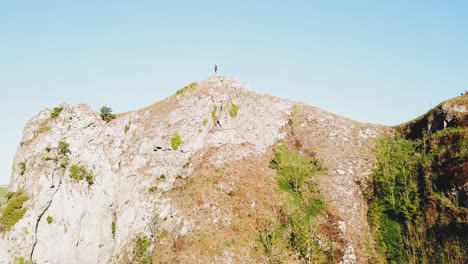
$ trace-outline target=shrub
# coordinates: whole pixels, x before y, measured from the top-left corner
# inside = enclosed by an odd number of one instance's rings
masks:
[[[60,154],[64,156],[69,155],[67,154],[71,151],[69,151],[69,144],[64,140],[66,139],[61,139],[63,140],[59,141],[58,147],[59,151],[59,155]]]
[[[61,107],[55,107],[51,113],[51,118],[55,118],[58,117],[64,108],[60,106]]]
[[[208,120],[206,119],[203,120],[203,125],[206,126],[208,122]]]
[[[11,199],[15,193],[13,192],[7,192],[6,196],[7,200]]]
[[[173,150],[177,150],[180,146],[182,143],[182,142],[181,138],[179,134],[176,134],[175,136],[171,138],[171,146]]]
[[[19,165],[19,173],[20,175],[24,175],[24,174],[26,171],[26,163],[24,162],[20,162]]]
[[[8,201],[0,217],[0,229],[6,231],[10,231],[17,222],[23,217],[27,210],[27,208],[23,208],[23,205],[29,198],[24,192],[23,190],[20,190],[15,193],[12,196]]]
[[[117,117],[113,114],[112,113],[112,108],[107,106],[108,105],[104,105],[100,110],[101,114],[102,121],[103,120],[107,122],[110,122],[112,120],[116,118]]]
[[[47,216],[46,220],[48,224],[51,224],[53,222],[53,218],[49,215],[50,216]]]
[[[195,83],[192,83],[188,85],[183,88],[176,91],[176,95],[180,95],[188,91],[190,91],[196,89],[197,85],[197,83],[193,82]]]
[[[75,180],[78,181],[80,181],[84,179],[88,182],[88,185],[92,185],[94,182],[94,177],[91,171],[89,171],[87,167],[84,165],[78,166],[80,165],[72,165],[70,168],[70,177]]]
[[[234,104],[231,100],[231,108],[229,112],[229,113],[232,118],[236,118],[238,114],[239,106]]]

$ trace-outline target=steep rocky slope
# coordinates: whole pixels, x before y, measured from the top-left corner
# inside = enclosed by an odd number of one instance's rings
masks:
[[[305,262],[366,263],[377,253],[367,220],[367,204],[363,194],[367,187],[368,177],[376,161],[371,149],[379,136],[393,133],[391,128],[356,122],[310,106],[248,91],[237,81],[224,77],[213,77],[207,80],[190,85],[165,100],[137,111],[121,114],[107,123],[87,105],[62,105],[54,110],[43,110],[27,124],[16,156],[9,190],[14,193],[5,207],[0,242],[0,264],[32,260],[41,263],[266,263],[282,260],[286,263]],[[281,177],[290,177],[291,171],[305,176],[299,186],[297,179],[284,185]],[[298,165],[287,158],[291,155],[304,162]],[[302,217],[302,208],[296,204],[303,204],[307,215]],[[304,241],[299,238],[301,234],[308,234]]]

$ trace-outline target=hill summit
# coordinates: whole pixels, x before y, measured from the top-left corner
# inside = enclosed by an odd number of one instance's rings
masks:
[[[373,150],[379,138],[394,135],[399,128],[360,123],[311,106],[249,91],[238,80],[217,76],[185,86],[174,95],[156,104],[111,118],[105,118],[85,104],[73,106],[65,104],[42,111],[26,125],[16,156],[9,190],[11,194],[0,218],[0,225],[3,235],[0,239],[0,262],[31,261],[38,263],[297,263],[307,262],[324,263],[365,263],[379,258],[379,246],[368,220],[368,192],[372,185],[370,174],[379,162]]]

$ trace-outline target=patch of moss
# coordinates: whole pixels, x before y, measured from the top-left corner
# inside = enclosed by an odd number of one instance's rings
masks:
[[[195,82],[193,83],[192,83],[188,85],[183,88],[176,91],[176,95],[181,95],[186,92],[189,91],[195,90],[198,84]]]
[[[51,114],[51,118],[55,118],[58,117],[63,110],[64,108],[60,106],[61,107],[56,107],[52,110]]]
[[[182,144],[182,140],[179,134],[177,134],[171,138],[171,146],[173,150],[177,150],[180,146]]]
[[[32,263],[28,260],[27,260],[23,257],[15,257],[14,260],[14,264],[29,264]]]
[[[229,113],[232,118],[236,118],[238,114],[239,106],[234,104],[231,100],[231,107]]]
[[[94,176],[92,172],[88,170],[88,168],[84,165],[75,165],[75,164],[70,167],[70,177],[75,180],[78,181],[80,181],[84,179],[88,182],[88,185],[92,185],[94,182]]]
[[[23,190],[19,190],[13,194],[11,198],[8,200],[6,205],[0,217],[0,230],[9,232],[17,222],[23,217],[27,210],[23,205],[29,198],[24,192]]]
[[[211,112],[211,116],[214,124],[216,125],[218,121],[218,118],[216,114],[217,108],[216,104],[215,106],[214,104],[213,111]]]

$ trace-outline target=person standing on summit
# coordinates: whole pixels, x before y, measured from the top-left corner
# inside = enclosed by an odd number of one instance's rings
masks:
[[[215,75],[217,75],[217,71],[218,67],[215,63],[214,65],[214,69]]]

